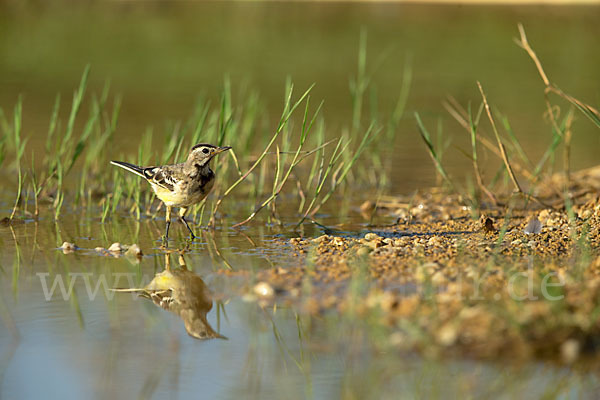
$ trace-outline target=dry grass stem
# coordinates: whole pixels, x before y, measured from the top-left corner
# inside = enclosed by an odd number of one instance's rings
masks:
[[[468,114],[464,108],[458,103],[454,97],[449,96],[447,101],[443,101],[443,106],[452,117],[464,128],[470,133],[470,125],[468,121]],[[489,140],[481,135],[477,134],[477,141],[481,143],[485,148],[495,154],[498,158],[502,159],[502,154],[494,144]],[[513,161],[513,166],[516,171],[521,174],[527,179],[531,181],[535,177],[523,166],[520,163]]]
[[[482,97],[485,109],[493,130],[501,156],[506,168],[510,178],[514,185],[517,192],[523,193],[520,185],[513,171],[513,169],[508,158],[504,144],[502,142],[494,120],[486,97],[481,84],[478,80],[477,84]]]
[[[539,199],[529,193],[524,192],[521,187],[518,181],[511,165],[504,145],[501,140],[499,133],[494,120],[486,97],[481,84],[478,80],[477,84],[483,100],[485,110],[492,126],[492,129],[496,138],[499,149],[504,163],[507,171],[517,193],[521,194],[529,199],[533,200],[545,207],[551,207],[543,202]]]
[[[518,27],[520,35],[520,39],[515,39],[516,44],[525,50],[533,61],[534,62],[543,82],[546,87],[545,94],[552,92],[563,98],[578,108],[600,128],[600,111],[589,105],[565,93],[555,85],[551,84],[546,74],[536,53],[529,44],[524,28],[522,24],[518,24]]]

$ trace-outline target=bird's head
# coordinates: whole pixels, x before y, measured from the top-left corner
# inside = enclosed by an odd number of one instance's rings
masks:
[[[212,158],[218,154],[231,149],[231,147],[227,146],[221,147],[209,144],[196,144],[191,150],[188,156],[187,162],[195,164],[202,166],[206,165]]]

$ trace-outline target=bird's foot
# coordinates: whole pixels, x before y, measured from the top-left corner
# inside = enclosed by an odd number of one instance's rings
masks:
[[[188,230],[190,234],[190,239],[193,240],[197,237],[194,233],[190,226],[189,225],[186,219],[182,216],[180,218],[181,222],[185,225]]]

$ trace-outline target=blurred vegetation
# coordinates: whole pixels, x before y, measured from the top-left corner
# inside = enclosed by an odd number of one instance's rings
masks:
[[[354,103],[348,94],[350,81],[356,79],[356,59],[361,28],[368,34],[367,72],[371,84],[364,94],[363,121],[387,121],[395,109],[407,64],[414,73],[407,105],[409,117],[417,109],[426,125],[443,123],[445,137],[452,137],[451,149],[444,155],[449,174],[462,175],[471,162],[454,148],[469,149],[469,139],[442,107],[442,100],[451,93],[461,105],[478,96],[476,81],[481,81],[491,99],[511,120],[511,125],[532,159],[539,159],[552,139],[539,121],[545,111],[539,76],[510,38],[517,36],[516,23],[523,22],[549,75],[566,91],[591,104],[598,104],[597,72],[600,62],[595,42],[600,32],[596,22],[600,12],[597,7],[570,7],[422,6],[395,4],[308,4],[168,2],[93,2],[81,3],[7,2],[0,3],[0,108],[12,109],[19,94],[23,94],[23,132],[39,150],[44,142],[56,93],[68,96],[76,78],[88,63],[92,68],[88,87],[99,94],[109,78],[112,92],[123,95],[115,143],[133,155],[148,125],[155,126],[155,135],[164,135],[166,123],[190,118],[199,97],[218,105],[225,75],[231,83],[233,101],[243,101],[249,93],[260,93],[260,115],[266,115],[271,126],[277,123],[286,79],[290,76],[299,89],[315,83],[312,97],[326,100],[323,112],[328,122],[328,137],[338,136],[341,127],[350,126]],[[435,172],[422,148],[411,117],[399,120],[399,141],[376,150],[382,159],[394,159],[388,166],[394,189],[403,192],[435,182]],[[598,138],[588,121],[575,120],[573,144],[573,169],[594,165]],[[413,174],[415,165],[421,168],[420,174]],[[485,152],[481,154],[482,163],[487,161]]]

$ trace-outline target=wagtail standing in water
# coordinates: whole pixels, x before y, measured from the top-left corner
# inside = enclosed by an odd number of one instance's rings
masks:
[[[111,164],[121,167],[142,177],[148,181],[157,197],[166,205],[166,230],[165,239],[168,239],[169,229],[171,221],[171,211],[174,206],[180,208],[179,217],[189,231],[192,238],[196,237],[185,219],[185,215],[189,207],[202,201],[214,186],[215,174],[211,169],[209,163],[214,156],[231,148],[227,146],[221,147],[208,144],[198,144],[193,147],[184,163],[153,167],[141,167],[129,163],[111,160]]]

